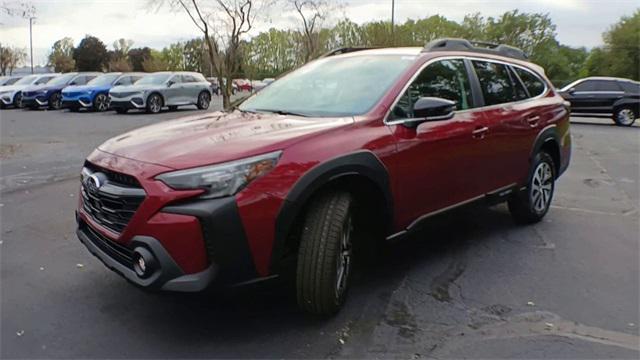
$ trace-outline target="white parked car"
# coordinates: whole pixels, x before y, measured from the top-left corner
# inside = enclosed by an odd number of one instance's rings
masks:
[[[5,108],[11,106],[18,108],[22,108],[22,90],[31,86],[43,85],[59,75],[59,74],[50,73],[46,74],[39,74],[29,75],[22,77],[11,85],[0,86],[0,108]]]

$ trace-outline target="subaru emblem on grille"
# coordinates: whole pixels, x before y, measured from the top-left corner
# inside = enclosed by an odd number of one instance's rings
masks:
[[[85,185],[90,192],[96,192],[103,184],[106,179],[106,177],[103,173],[99,173],[97,172],[90,175],[90,176],[85,179]]]

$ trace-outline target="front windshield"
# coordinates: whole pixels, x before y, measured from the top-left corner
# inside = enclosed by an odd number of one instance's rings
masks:
[[[51,80],[46,84],[48,85],[64,85],[66,84],[78,74],[70,73],[68,74],[64,74],[57,77]]]
[[[15,83],[22,78],[19,77],[12,77],[14,78],[9,78],[2,81],[1,85],[2,85],[6,86],[15,84]]]
[[[36,75],[30,75],[22,78],[16,82],[15,81],[15,85],[26,85],[30,84],[39,77]]]
[[[383,95],[403,71],[415,61],[415,56],[397,55],[369,55],[363,54],[346,57],[329,57],[315,61],[284,77],[274,82],[240,105],[240,109],[245,111],[262,112],[273,112],[297,114],[308,116],[351,116],[363,114],[370,110]]]
[[[135,85],[158,85],[163,84],[168,80],[171,75],[172,74],[166,73],[160,73],[158,74],[151,74],[144,77],[136,82]]]
[[[97,77],[88,82],[87,85],[92,86],[105,86],[110,85],[117,79],[122,75],[120,74],[105,74]]]

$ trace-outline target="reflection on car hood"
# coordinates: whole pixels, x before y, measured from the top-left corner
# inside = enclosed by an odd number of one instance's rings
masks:
[[[143,85],[132,85],[116,86],[111,88],[110,92],[114,93],[118,93],[139,92],[143,91],[156,90],[164,89],[168,88],[164,85],[147,84]]]
[[[176,169],[187,168],[223,162],[271,151],[280,150],[306,137],[341,126],[352,124],[354,118],[319,118],[288,116],[273,114],[255,114],[236,111],[232,113],[217,112],[205,115],[198,115],[161,123],[141,128],[110,139],[99,147],[101,151],[140,161],[156,164]]]
[[[98,91],[102,90],[106,90],[110,88],[110,86],[103,86],[83,85],[71,85],[73,86],[68,86],[64,88],[63,93],[80,92]]]

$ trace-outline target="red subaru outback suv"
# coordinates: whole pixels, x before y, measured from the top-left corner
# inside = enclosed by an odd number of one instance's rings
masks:
[[[298,303],[304,310],[320,314],[336,313],[345,300],[354,259],[379,239],[394,239],[410,233],[421,221],[437,213],[477,200],[506,201],[516,222],[535,223],[547,213],[554,193],[554,182],[568,166],[570,157],[569,107],[545,77],[543,69],[527,61],[523,51],[507,46],[479,47],[465,40],[443,39],[429,43],[425,48],[343,49],[328,54],[283,77],[251,97],[233,111],[193,116],[141,128],[108,140],[89,155],[82,171],[82,184],[77,216],[79,240],[102,262],[134,284],[147,288],[178,291],[199,291],[213,284],[242,284],[271,278],[289,272],[295,274]]]

